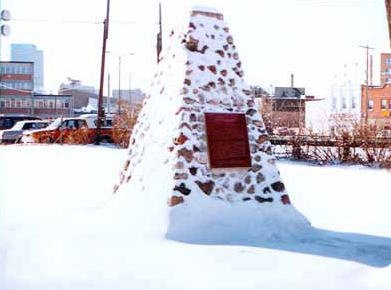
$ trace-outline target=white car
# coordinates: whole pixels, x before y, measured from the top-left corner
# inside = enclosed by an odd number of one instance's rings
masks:
[[[50,123],[50,121],[44,120],[26,120],[24,121],[20,121],[15,124],[11,129],[4,130],[0,130],[0,143],[15,143],[19,141],[22,136],[24,132],[29,132],[27,131],[41,129],[47,127]]]

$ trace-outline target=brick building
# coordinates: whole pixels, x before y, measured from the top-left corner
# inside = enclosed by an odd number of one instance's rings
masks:
[[[264,121],[267,128],[270,132],[274,128],[280,127],[297,128],[305,128],[305,123],[306,101],[304,88],[284,87],[276,87],[275,92],[273,96],[269,95],[266,91],[259,87],[253,88],[253,94],[261,99],[259,104]]]
[[[24,62],[8,61],[0,63],[0,114],[32,115],[47,118],[54,118],[58,116],[68,116],[72,115],[72,95],[54,95],[34,94],[34,62]]]
[[[30,114],[33,106],[33,100],[34,62],[19,62],[9,61],[7,62],[0,62],[0,113],[5,114]]]
[[[381,53],[380,58],[381,63],[380,64],[380,80],[381,86],[384,86],[386,84],[391,84],[391,53]]]
[[[380,58],[380,78],[381,86],[372,86],[361,85],[361,117],[363,121],[372,124],[376,123],[381,126],[391,128],[391,67],[391,53],[381,53]]]
[[[368,86],[368,93],[365,85],[361,85],[361,91],[362,101],[361,103],[362,119],[367,122],[372,124],[376,122],[377,124],[386,126],[390,128],[391,122],[390,114],[391,110],[391,84],[385,84],[382,86]]]

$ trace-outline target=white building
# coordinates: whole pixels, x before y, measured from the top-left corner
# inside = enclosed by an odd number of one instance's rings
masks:
[[[357,64],[350,66],[345,65],[342,72],[335,75],[330,88],[330,114],[347,114],[359,117],[361,110],[360,104],[361,104],[360,88],[362,81],[359,65]]]
[[[11,44],[11,61],[17,61],[34,62],[34,91],[42,91],[44,87],[44,58],[42,50],[38,50],[36,46],[32,44],[16,43],[18,44]]]

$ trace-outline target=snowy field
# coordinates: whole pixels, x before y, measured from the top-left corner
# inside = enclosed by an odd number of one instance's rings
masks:
[[[164,220],[160,224],[151,199],[142,207],[134,207],[131,191],[128,198],[111,194],[127,151],[107,147],[83,146],[39,145],[26,146],[13,145],[0,147],[1,230],[0,235],[0,290],[40,289],[70,289],[74,290],[101,289],[358,289],[391,289],[391,205],[390,172],[359,167],[318,167],[279,161],[279,167],[294,206],[309,219],[315,228],[298,240],[279,239],[279,235],[263,239],[241,239],[241,227],[228,218],[225,224],[220,223],[215,227],[216,231],[231,232],[232,238],[204,241],[195,233],[192,239],[181,238],[174,240],[165,236]],[[258,231],[269,226],[260,222]]]

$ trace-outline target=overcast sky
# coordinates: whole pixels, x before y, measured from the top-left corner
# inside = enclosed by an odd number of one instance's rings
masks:
[[[295,73],[295,85],[305,87],[307,93],[323,97],[327,95],[334,75],[343,73],[344,65],[352,66],[356,63],[362,64],[365,60],[365,51],[358,46],[368,44],[376,49],[372,51],[376,65],[380,52],[389,52],[389,43],[384,0],[260,0],[256,1],[244,0],[227,0],[169,1],[162,1],[163,23],[163,36],[167,37],[170,29],[184,18],[180,17],[193,5],[201,5],[216,8],[222,12],[233,36],[242,62],[247,84],[266,87],[275,86],[290,86],[290,73]],[[32,43],[44,51],[45,87],[47,91],[57,92],[60,83],[65,81],[69,77],[82,80],[84,84],[99,87],[99,80],[102,38],[103,21],[106,11],[106,0],[1,0],[2,8],[10,10],[14,20],[9,22],[12,31],[10,36],[2,39],[2,60],[9,60],[9,44],[14,43]],[[111,0],[110,27],[108,47],[107,70],[111,75],[111,88],[118,89],[118,56],[122,54],[121,88],[127,88],[129,84],[129,73],[131,73],[132,88],[137,87],[146,88],[153,76],[156,63],[156,34],[158,30],[158,1],[150,0],[137,1],[123,0]],[[360,68],[363,77],[365,68]],[[375,77],[377,73],[375,65]]]

